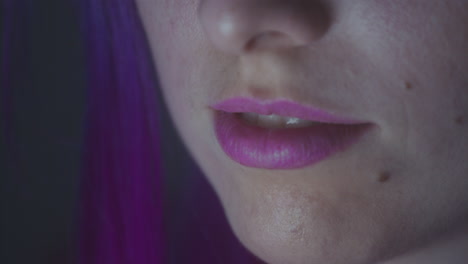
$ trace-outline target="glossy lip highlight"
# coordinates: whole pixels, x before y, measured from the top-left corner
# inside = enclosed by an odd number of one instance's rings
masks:
[[[370,123],[337,116],[316,108],[302,105],[287,100],[267,101],[259,101],[249,98],[237,97],[223,101],[212,106],[215,111],[214,121],[216,137],[223,151],[234,161],[248,167],[270,169],[296,169],[315,164],[336,153],[347,149],[372,127]],[[272,114],[319,122],[311,127],[289,128],[266,128],[249,124],[236,113],[249,112],[265,115]]]

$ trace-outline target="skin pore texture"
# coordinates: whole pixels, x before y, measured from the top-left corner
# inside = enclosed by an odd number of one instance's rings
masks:
[[[273,264],[303,263],[322,264],[397,264],[468,263],[468,48],[468,0],[395,0],[391,1],[371,0],[136,0],[153,55],[163,94],[178,130],[185,143],[219,196],[234,232],[245,246],[264,261]],[[222,100],[239,96],[267,99],[287,99],[327,110],[338,115],[372,123],[374,127],[350,148],[311,166],[287,170],[270,170],[244,166],[230,159],[223,151],[216,138],[213,118],[214,112],[209,106]]]

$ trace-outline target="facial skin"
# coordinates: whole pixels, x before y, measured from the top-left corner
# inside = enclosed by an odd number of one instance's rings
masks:
[[[297,263],[337,264],[464,263],[468,261],[468,82],[468,2],[464,0],[396,0],[390,1],[368,0],[268,0],[136,0],[152,51],[164,96],[176,125],[187,146],[220,197],[233,230],[246,247],[266,262],[274,264]],[[234,96],[245,96],[267,99],[283,98],[322,108],[344,116],[373,123],[374,128],[350,148],[312,166],[291,170],[270,170],[247,167],[234,162],[223,152],[215,136],[212,110],[209,105]]]

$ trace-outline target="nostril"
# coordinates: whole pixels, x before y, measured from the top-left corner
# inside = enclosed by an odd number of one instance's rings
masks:
[[[292,43],[291,39],[289,39],[287,35],[278,31],[269,31],[267,32],[263,32],[252,38],[247,42],[244,48],[244,50],[248,52],[254,50],[255,48],[260,46],[265,47],[273,46],[278,47],[282,47],[290,45],[292,45]]]
[[[320,1],[312,0],[202,0],[197,12],[202,26],[205,33],[214,46],[221,51],[238,55],[247,51],[268,49],[269,50],[292,48],[311,45],[325,34],[331,22],[327,7]]]

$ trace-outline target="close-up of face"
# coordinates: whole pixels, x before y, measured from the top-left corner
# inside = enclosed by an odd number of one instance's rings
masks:
[[[467,236],[468,198],[468,0],[392,0],[136,0],[164,97],[175,125],[185,144],[218,195],[233,231],[247,249],[267,263],[340,263],[353,264],[396,263],[430,246],[458,236]]]

